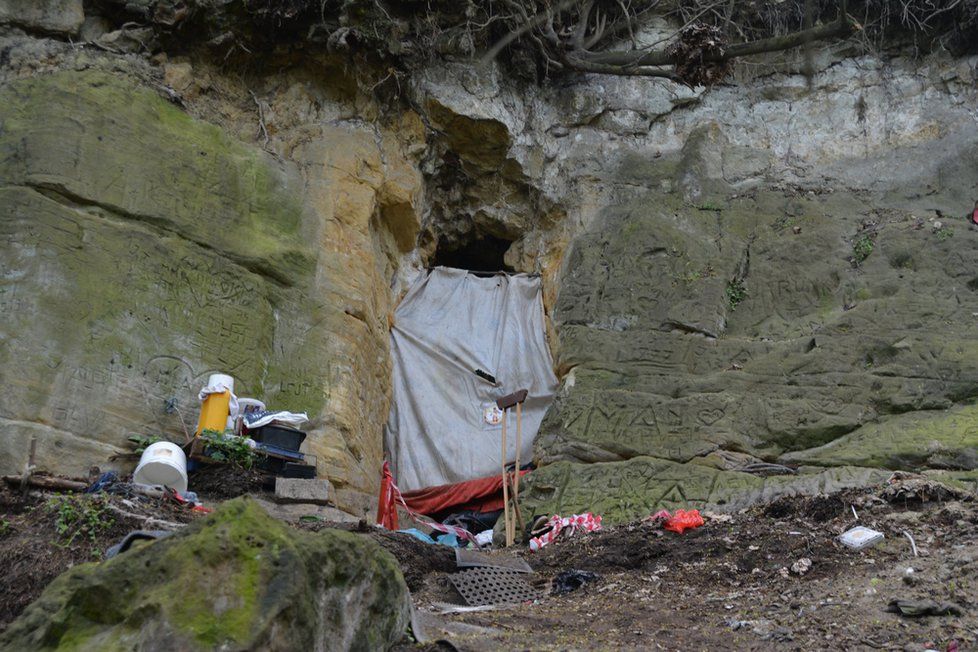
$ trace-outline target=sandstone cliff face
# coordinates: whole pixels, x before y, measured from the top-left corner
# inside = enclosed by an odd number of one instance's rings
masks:
[[[105,40],[111,29],[89,15],[85,30],[71,11],[28,12],[0,2],[7,31],[0,42],[0,225],[0,299],[9,318],[0,323],[0,465],[5,472],[20,469],[31,433],[39,433],[41,466],[76,473],[118,451],[130,432],[160,431],[181,438],[179,419],[162,408],[173,397],[191,423],[196,389],[212,370],[233,373],[241,391],[314,416],[310,445],[323,473],[343,489],[374,491],[389,397],[388,315],[412,277],[442,251],[490,236],[508,244],[504,262],[514,270],[541,272],[561,390],[542,430],[527,503],[543,512],[599,508],[615,520],[677,503],[742,504],[782,492],[868,482],[885,469],[942,468],[965,480],[976,465],[973,400],[977,392],[975,236],[959,217],[974,204],[976,189],[975,60],[936,56],[920,60],[823,54],[810,81],[791,58],[765,62],[764,72],[709,91],[628,78],[590,77],[547,87],[524,87],[498,71],[455,62],[432,66],[403,82],[401,109],[382,105],[341,60],[291,54],[276,71],[233,75],[199,53],[167,54],[154,45],[71,47],[58,33]],[[759,463],[802,465],[800,475],[758,476]]]
[[[308,413],[313,417],[309,452],[317,456],[321,472],[342,487],[372,491],[382,450],[380,432],[386,416],[389,375],[387,324],[395,259],[415,243],[420,175],[404,151],[419,129],[406,117],[398,135],[357,120],[347,124],[306,123],[287,133],[288,157],[239,140],[229,130],[193,117],[161,96],[151,70],[126,61],[113,71],[103,57],[79,56],[53,43],[13,37],[7,44],[13,63],[3,88],[0,166],[3,279],[2,376],[6,390],[0,409],[2,469],[9,473],[24,465],[30,437],[38,434],[38,467],[76,475],[122,451],[129,433],[158,432],[182,441],[181,417],[192,429],[197,409],[194,393],[211,372],[232,373],[240,396],[261,396],[271,405]],[[18,66],[40,47],[58,63],[39,75]],[[290,110],[308,109],[314,100],[302,95],[281,102]],[[169,399],[176,399],[178,413],[164,410]],[[287,120],[269,109],[269,120]]]

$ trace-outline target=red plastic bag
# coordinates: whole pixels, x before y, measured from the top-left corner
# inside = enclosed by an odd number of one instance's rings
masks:
[[[704,521],[697,509],[687,511],[680,509],[675,512],[673,516],[666,521],[663,525],[664,529],[672,531],[681,534],[688,529],[694,529],[704,524]]]

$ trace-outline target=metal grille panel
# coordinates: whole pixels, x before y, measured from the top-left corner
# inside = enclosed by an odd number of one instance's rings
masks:
[[[464,570],[449,576],[450,581],[470,606],[514,604],[541,598],[540,592],[527,583],[523,574],[514,570],[494,567],[478,567]]]
[[[474,550],[455,548],[456,564],[458,568],[481,567],[490,567],[503,568],[522,573],[532,573],[533,571],[526,561],[519,557],[509,554],[499,554],[491,555]]]

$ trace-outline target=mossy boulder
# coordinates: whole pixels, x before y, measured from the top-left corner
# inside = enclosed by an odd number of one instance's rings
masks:
[[[294,531],[268,516],[256,502],[244,497],[225,504],[212,515],[163,540],[131,550],[105,562],[80,565],[58,577],[0,638],[0,648],[7,650],[47,649],[70,650],[381,650],[389,647],[406,632],[410,607],[408,591],[395,559],[370,540],[343,531],[327,530],[316,533]]]

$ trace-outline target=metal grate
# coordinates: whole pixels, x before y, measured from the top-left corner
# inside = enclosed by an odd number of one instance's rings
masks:
[[[542,597],[540,592],[527,583],[523,574],[514,570],[494,567],[478,567],[464,570],[449,576],[450,581],[470,606],[515,604]]]
[[[509,569],[521,573],[533,573],[532,569],[525,560],[514,555],[502,553],[491,555],[474,550],[455,548],[456,564],[457,568],[482,567],[493,567]]]

